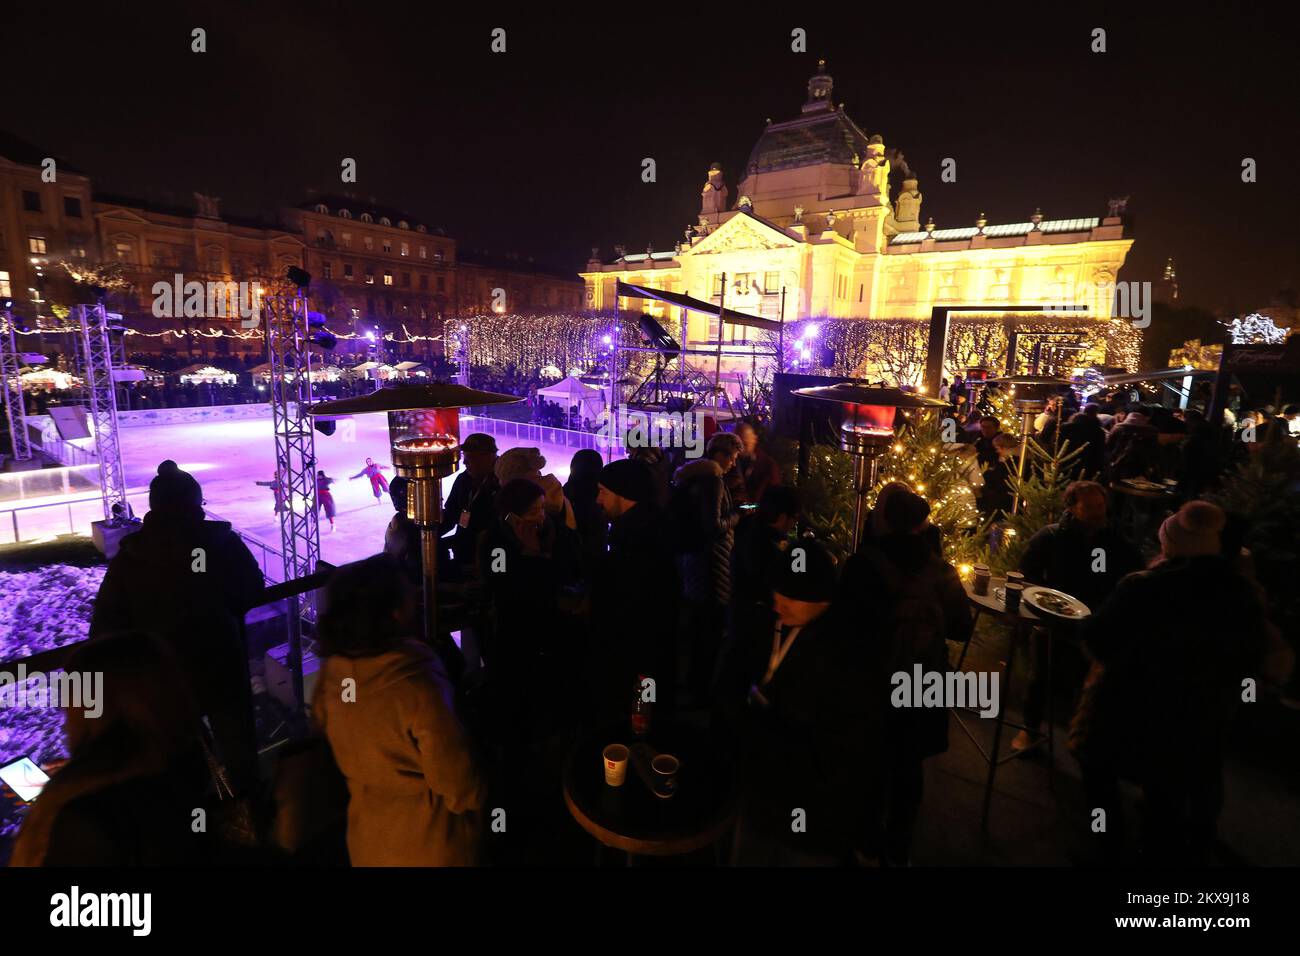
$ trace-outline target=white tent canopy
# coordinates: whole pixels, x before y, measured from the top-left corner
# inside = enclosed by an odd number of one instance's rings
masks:
[[[557,403],[566,410],[578,407],[582,416],[594,420],[607,405],[607,389],[584,383],[573,374],[560,382],[537,391],[538,396]]]

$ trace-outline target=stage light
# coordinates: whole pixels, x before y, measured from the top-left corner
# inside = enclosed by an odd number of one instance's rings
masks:
[[[814,339],[818,336],[819,332],[817,324],[813,323],[807,326],[805,330],[804,337],[807,339]]]

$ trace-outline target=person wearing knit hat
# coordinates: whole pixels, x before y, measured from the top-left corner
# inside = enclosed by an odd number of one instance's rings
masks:
[[[546,459],[536,447],[515,447],[507,450],[498,457],[495,464],[495,476],[502,487],[517,478],[525,478],[541,484],[541,471],[546,465]]]
[[[1197,500],[1188,502],[1177,512],[1164,521],[1159,530],[1159,537],[1163,555],[1169,559],[1218,555],[1222,549],[1221,535],[1226,523],[1226,516],[1223,510],[1210,502]]]
[[[180,469],[176,461],[168,459],[159,464],[157,474],[150,483],[149,494],[150,509],[174,517],[201,520],[203,500],[201,486],[190,474]]]
[[[867,812],[880,768],[878,750],[880,708],[871,698],[870,688],[886,683],[875,679],[861,621],[850,623],[831,603],[836,586],[836,565],[822,544],[801,537],[775,558],[772,570],[777,627],[767,637],[767,648],[755,665],[742,732],[742,800],[733,863],[743,866],[782,865],[845,865],[866,837]],[[818,826],[793,834],[790,823],[793,807],[801,807]]]
[[[621,459],[605,465],[599,473],[597,502],[611,520],[619,517],[636,504],[651,500],[655,493],[652,475],[648,466],[641,462],[628,459]]]

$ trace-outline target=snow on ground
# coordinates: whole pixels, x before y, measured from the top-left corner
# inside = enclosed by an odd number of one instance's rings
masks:
[[[107,570],[104,566],[83,568],[56,563],[31,572],[0,573],[0,662],[26,657],[88,637],[92,603]]]

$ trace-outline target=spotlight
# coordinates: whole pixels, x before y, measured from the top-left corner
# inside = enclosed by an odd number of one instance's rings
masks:
[[[304,290],[309,286],[312,276],[305,270],[296,266],[288,266],[286,273],[286,278],[300,289],[298,290]]]

